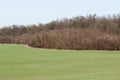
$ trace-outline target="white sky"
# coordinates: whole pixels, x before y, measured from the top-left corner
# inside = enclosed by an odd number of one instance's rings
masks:
[[[0,0],[0,27],[5,26],[11,25],[14,24],[23,25],[30,24],[45,23],[49,22],[53,20],[65,18],[70,18],[74,16],[78,16],[81,15],[86,16],[84,15],[92,14],[96,13],[99,16],[110,14],[119,14],[120,12],[120,0]]]

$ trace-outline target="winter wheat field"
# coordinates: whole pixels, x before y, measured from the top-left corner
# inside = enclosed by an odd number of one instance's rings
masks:
[[[88,50],[90,51],[84,50],[56,50],[50,49],[52,50],[44,49],[30,48],[23,45],[9,44],[0,44],[0,80],[119,80],[120,78],[120,52],[118,51],[98,51]]]

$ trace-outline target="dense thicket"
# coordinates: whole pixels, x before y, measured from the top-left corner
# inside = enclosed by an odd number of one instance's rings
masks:
[[[120,15],[116,15],[104,17],[99,17],[95,15],[90,15],[85,17],[83,16],[75,17],[71,19],[64,19],[57,21],[53,21],[49,23],[46,24],[32,25],[25,26],[21,25],[14,25],[6,27],[0,29],[0,43],[9,43],[24,44],[28,44],[29,46],[41,48],[46,48],[65,49],[75,49],[79,50],[83,49],[88,50],[120,50]]]

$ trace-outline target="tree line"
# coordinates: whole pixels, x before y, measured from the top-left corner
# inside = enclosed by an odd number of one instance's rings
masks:
[[[120,14],[111,16],[101,17],[97,16],[94,14],[95,15],[81,16],[74,17],[70,19],[65,19],[53,21],[49,23],[44,24],[32,25],[25,25],[27,26],[21,25],[15,25],[4,27],[0,29],[0,43],[6,43],[23,44],[27,44],[32,47],[43,48],[63,49],[67,49],[82,50],[120,50]]]

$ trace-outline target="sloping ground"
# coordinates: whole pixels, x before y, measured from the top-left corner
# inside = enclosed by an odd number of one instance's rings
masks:
[[[63,50],[52,50],[42,49],[28,48],[23,45],[1,44],[0,47],[0,80],[119,80],[120,78],[120,52],[118,51],[89,51]]]

